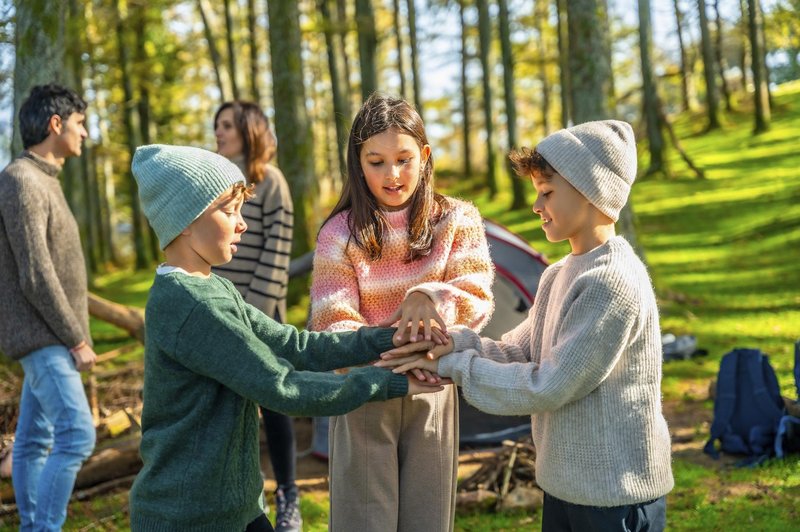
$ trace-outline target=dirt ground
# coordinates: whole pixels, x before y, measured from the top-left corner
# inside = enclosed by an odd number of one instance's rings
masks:
[[[672,438],[673,456],[707,467],[723,467],[732,460],[724,457],[718,461],[712,459],[703,452],[713,414],[704,402],[703,390],[698,390],[685,399],[667,402],[663,405]],[[313,432],[311,418],[296,418],[295,423],[296,439],[298,451],[297,473],[298,485],[303,492],[328,491],[328,473],[327,462],[313,456],[310,452]],[[479,467],[482,460],[495,450],[491,448],[462,450],[460,457],[459,478],[465,478]],[[276,487],[267,449],[262,437],[262,469],[268,478],[264,488],[269,492],[274,491]]]

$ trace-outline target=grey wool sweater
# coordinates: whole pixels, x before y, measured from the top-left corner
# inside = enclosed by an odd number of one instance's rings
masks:
[[[229,263],[212,268],[213,272],[232,281],[235,286],[247,303],[251,304],[269,316],[282,322],[286,321],[286,297],[288,285],[288,272],[293,238],[293,202],[286,179],[278,168],[268,164],[264,180],[256,185],[254,197],[242,205],[242,215],[248,227],[238,246],[238,251]],[[243,156],[231,160],[247,175]]]
[[[84,260],[77,224],[68,206],[57,176],[61,168],[26,150],[0,173],[0,350],[13,359],[19,359],[33,351],[49,345],[63,345],[70,348],[85,340],[90,343],[88,319],[87,280]]]
[[[549,494],[570,503],[600,507],[628,505],[652,500],[667,494],[673,487],[670,434],[661,410],[661,372],[662,356],[656,299],[647,271],[626,240],[617,236],[584,255],[568,255],[545,270],[528,319],[497,341],[479,337],[470,330],[452,331],[456,351],[440,360],[438,372],[459,384],[467,400],[481,410],[495,414],[532,415],[532,435],[536,450],[536,481]]]
[[[175,272],[157,275],[147,302],[141,453],[143,464],[130,495],[131,527],[133,531],[243,531],[248,523],[263,513],[263,482],[259,469],[258,405],[292,416],[323,416],[343,414],[369,401],[390,399],[407,395],[407,377],[374,366],[360,367],[343,376],[328,372],[335,368],[367,363],[392,346],[393,329],[363,328],[355,332],[341,333],[300,332],[293,326],[280,324],[245,302],[230,281],[213,274],[208,279]]]

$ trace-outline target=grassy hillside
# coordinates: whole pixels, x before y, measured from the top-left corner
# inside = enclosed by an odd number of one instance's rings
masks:
[[[792,377],[792,344],[800,334],[800,82],[776,89],[771,131],[752,137],[752,118],[748,111],[725,115],[722,131],[703,133],[703,115],[681,115],[675,125],[685,149],[705,171],[706,179],[696,179],[672,150],[670,160],[674,177],[638,180],[633,189],[632,200],[637,217],[638,239],[643,246],[659,300],[664,331],[697,335],[699,346],[710,351],[707,357],[665,363],[663,393],[674,436],[676,487],[668,499],[670,530],[789,530],[800,518],[800,459],[771,462],[757,469],[733,469],[729,461],[713,462],[699,451],[707,437],[713,404],[708,399],[708,384],[716,376],[721,356],[735,346],[759,347],[770,355],[785,396],[796,397]],[[476,183],[442,173],[438,182],[443,191],[475,200],[484,215],[506,225],[554,260],[569,252],[567,243],[551,244],[545,240],[539,222],[529,209],[509,212],[509,186],[492,202]],[[118,302],[143,305],[153,274],[148,272],[110,274],[97,281],[97,292]],[[125,522],[125,493],[70,507],[77,524],[86,525],[108,515],[110,528]],[[458,518],[457,529],[473,531],[539,529],[540,516],[498,516],[485,514]],[[303,496],[303,510],[309,529],[324,530],[327,519],[327,500],[318,493]],[[94,320],[92,324],[100,353],[127,342],[122,332]],[[290,313],[293,322],[302,325],[308,296],[301,297]],[[125,356],[120,363],[141,357],[141,350]],[[294,291],[303,293],[306,287],[300,282]],[[532,204],[533,189],[527,184]],[[642,152],[643,167],[648,156]]]

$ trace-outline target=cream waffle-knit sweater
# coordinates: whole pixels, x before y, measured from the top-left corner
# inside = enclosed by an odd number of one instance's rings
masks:
[[[602,507],[634,504],[660,498],[672,489],[670,434],[661,409],[662,352],[656,299],[647,271],[627,241],[617,236],[591,251],[578,256],[568,255],[544,271],[529,318],[498,341],[482,338],[470,330],[453,331],[455,352],[439,360],[439,374],[452,378],[461,387],[467,401],[488,413],[511,415],[532,414],[532,433],[536,451],[536,481],[546,492],[569,503]]]

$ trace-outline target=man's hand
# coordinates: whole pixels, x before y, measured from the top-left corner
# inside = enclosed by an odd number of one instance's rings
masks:
[[[440,332],[446,335],[447,328],[445,323],[439,314],[433,301],[425,293],[416,291],[408,294],[394,314],[377,325],[386,327],[398,322],[398,337],[404,334],[408,328],[410,341],[414,342],[421,339],[437,341],[432,331],[433,327],[432,323],[438,324]],[[419,337],[420,322],[423,329],[423,336]]]
[[[70,352],[74,360],[76,367],[79,372],[88,371],[93,367],[97,359],[97,355],[89,344],[83,341],[81,343],[71,349]]]

